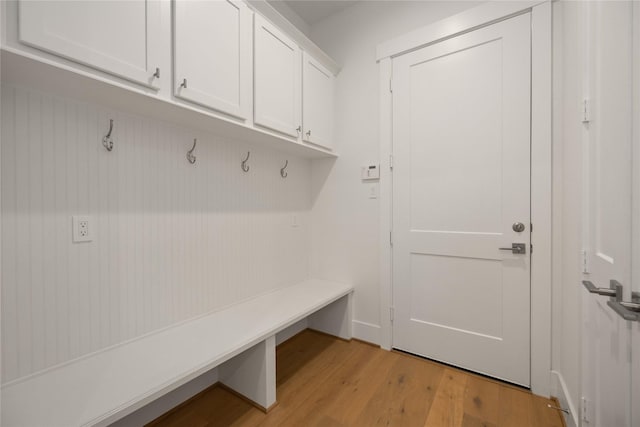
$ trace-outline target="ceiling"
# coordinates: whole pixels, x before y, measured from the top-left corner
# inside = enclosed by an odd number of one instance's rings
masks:
[[[283,3],[296,13],[298,15],[310,26],[333,14],[341,11],[357,3],[360,0],[278,0],[270,1],[270,3]]]

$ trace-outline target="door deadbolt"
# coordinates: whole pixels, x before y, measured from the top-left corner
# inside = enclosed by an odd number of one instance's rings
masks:
[[[512,226],[513,231],[518,232],[522,232],[525,230],[525,226],[523,223],[519,222],[515,222]]]

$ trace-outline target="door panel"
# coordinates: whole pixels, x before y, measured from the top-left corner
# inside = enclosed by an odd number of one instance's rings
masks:
[[[395,315],[393,327],[394,347],[524,385],[529,386],[530,199],[530,15],[525,14],[393,59],[393,151],[394,157],[393,194],[394,214],[393,280]],[[524,243],[526,254],[516,254],[500,249],[515,243]],[[512,227],[514,221],[525,224],[525,232],[515,232]]]
[[[223,112],[244,119],[248,118],[250,107],[251,86],[250,67],[250,16],[246,5],[240,1],[201,1],[175,0],[174,5],[175,75],[174,91],[176,96]],[[186,88],[182,84],[185,78],[187,83]]]
[[[584,129],[586,141],[585,164],[585,248],[591,260],[590,272],[584,277],[601,287],[608,287],[611,279],[619,281],[626,288],[625,299],[630,301],[631,269],[631,163],[632,113],[632,2],[590,2],[585,5],[588,19],[588,83],[589,97],[592,103],[592,118]],[[631,324],[620,317],[607,304],[608,298],[583,292],[583,385],[583,394],[593,411],[592,426],[630,426]]]
[[[291,136],[298,136],[298,127],[301,131],[301,52],[298,46],[282,32],[256,13],[254,19],[254,123]]]
[[[161,38],[160,5],[157,1],[134,0],[130,1],[34,1],[20,0],[19,5],[19,38],[21,42],[49,52],[147,86],[157,87],[159,81],[152,75],[159,66],[157,55],[158,42]]]
[[[304,51],[303,56],[303,140],[332,150],[333,142],[334,86],[334,76],[319,63]]]

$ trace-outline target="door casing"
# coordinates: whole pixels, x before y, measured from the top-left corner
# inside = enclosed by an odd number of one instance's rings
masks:
[[[550,1],[531,1],[527,2],[490,2],[379,45],[377,51],[377,58],[379,66],[379,121],[381,174],[380,179],[380,320],[381,324],[380,343],[382,348],[391,349],[393,341],[392,328],[393,303],[392,298],[392,166],[393,141],[392,136],[392,58],[432,43],[488,25],[519,14],[530,12],[532,17],[531,34],[532,67],[531,72],[531,218],[533,226],[531,240],[533,247],[531,271],[531,390],[536,394],[547,397],[551,395],[551,325],[552,247],[557,236],[552,236],[552,35],[552,6]]]

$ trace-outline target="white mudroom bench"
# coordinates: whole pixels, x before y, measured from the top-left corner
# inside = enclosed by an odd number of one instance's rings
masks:
[[[276,334],[306,318],[308,327],[346,339],[351,339],[351,306],[352,286],[333,282],[312,279],[290,287],[274,291],[184,323],[99,352],[7,384],[2,389],[2,426],[11,427],[25,426],[38,427],[107,426],[210,370],[218,368],[218,381],[267,410],[276,403],[275,358]]]

